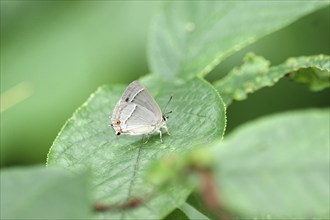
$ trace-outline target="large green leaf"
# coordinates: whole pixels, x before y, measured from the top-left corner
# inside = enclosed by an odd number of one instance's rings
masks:
[[[252,93],[266,86],[272,86],[287,74],[294,80],[298,82],[309,84],[310,89],[317,91],[330,86],[330,56],[322,55],[304,57],[291,58],[282,64],[276,66],[270,67],[270,62],[262,57],[249,54],[245,57],[243,66],[235,68],[227,75],[222,79],[214,83],[215,86],[221,94],[224,101],[228,106],[233,100],[242,100],[247,98],[248,93]]]
[[[69,169],[88,168],[92,170],[93,176],[92,180],[94,200],[98,203],[109,204],[122,204],[133,198],[144,198],[153,193],[153,186],[144,181],[146,169],[151,163],[166,155],[177,152],[187,152],[192,147],[200,143],[207,143],[217,138],[221,138],[223,134],[225,125],[225,112],[224,105],[215,89],[203,79],[197,78],[184,82],[165,82],[153,75],[141,80],[155,98],[161,107],[165,105],[169,97],[173,94],[173,99],[168,108],[173,111],[168,121],[168,126],[171,136],[164,134],[163,139],[164,143],[161,143],[158,135],[153,135],[145,145],[141,137],[123,136],[116,136],[110,126],[109,116],[126,86],[105,86],[98,89],[90,98],[74,115],[66,124],[55,141],[48,155],[48,165],[61,165]],[[99,217],[107,218],[144,218],[158,219],[164,217],[177,207],[183,204],[191,190],[178,186],[167,188],[166,192],[154,195],[144,204],[132,210],[124,212],[108,212]]]
[[[157,16],[151,29],[148,54],[149,61],[152,72],[159,74],[168,79],[172,79],[176,77],[189,78],[198,75],[204,75],[212,70],[214,66],[226,57],[262,37],[288,25],[299,18],[329,3],[325,1],[216,1],[171,1],[165,3]]]
[[[13,168],[1,170],[1,219],[87,219],[91,217],[91,207],[90,200],[88,196],[88,191],[87,176],[83,174],[73,175],[64,170],[56,168],[34,167],[32,168]]]
[[[216,172],[221,203],[234,213],[245,219],[259,218],[272,219],[325,219],[329,217],[330,211],[329,175],[330,170],[329,157],[329,136],[330,132],[329,123],[329,109],[323,110],[308,110],[297,112],[290,112],[257,120],[239,128],[228,136],[225,140],[214,147],[217,155]]]

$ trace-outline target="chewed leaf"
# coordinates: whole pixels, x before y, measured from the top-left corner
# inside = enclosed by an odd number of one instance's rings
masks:
[[[226,57],[254,42],[258,39],[266,35],[285,27],[299,18],[320,8],[328,4],[328,1],[168,1],[163,6],[161,11],[157,15],[153,24],[150,35],[150,40],[148,53],[149,61],[152,72],[161,75],[166,79],[181,78],[186,79],[207,74],[219,63]]]
[[[330,86],[330,60],[329,56],[323,55],[304,57],[290,58],[284,63],[280,65],[270,67],[270,62],[262,57],[249,54],[244,58],[244,64],[238,68],[233,69],[231,72],[222,79],[214,83],[215,87],[217,88],[225,102],[228,106],[233,100],[242,100],[247,98],[247,95],[267,86],[272,86],[287,74],[294,80],[298,82],[309,84],[309,87],[313,90],[320,90]]]
[[[153,195],[154,186],[149,184],[145,181],[146,169],[153,162],[168,154],[175,152],[186,152],[197,144],[209,142],[223,136],[225,125],[225,111],[223,102],[215,89],[203,79],[196,78],[184,83],[180,82],[164,82],[154,76],[149,76],[140,81],[148,89],[162,109],[172,94],[173,98],[167,109],[173,112],[166,123],[171,135],[163,134],[164,144],[160,142],[159,135],[152,135],[146,144],[141,136],[116,136],[109,125],[110,121],[109,117],[126,86],[105,86],[98,89],[90,98],[74,115],[66,124],[55,141],[48,155],[48,164],[61,165],[69,169],[84,168],[91,168],[93,175],[92,179],[94,200],[98,203],[114,205],[124,204],[134,198],[149,198],[141,201],[137,207],[125,212],[125,210],[120,211],[103,213],[101,217],[108,218],[145,218],[160,219],[168,214],[184,202],[191,190],[183,187],[175,187],[167,189],[164,193]]]
[[[330,57],[325,55],[318,55],[320,56],[302,57],[294,58],[290,58],[285,64],[295,69],[291,72],[290,77],[292,77],[294,81],[307,84],[312,91],[317,91],[321,90],[330,86]]]

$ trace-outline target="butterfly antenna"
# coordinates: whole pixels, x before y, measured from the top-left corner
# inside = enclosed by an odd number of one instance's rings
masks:
[[[167,107],[171,101],[173,97],[172,95],[171,95],[164,109],[164,111],[165,113],[162,115],[166,116],[164,115],[172,113],[172,111],[166,112],[166,110]]]

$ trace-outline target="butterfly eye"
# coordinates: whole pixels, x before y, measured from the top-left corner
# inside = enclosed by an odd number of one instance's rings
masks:
[[[120,125],[121,121],[117,119],[116,121],[115,119],[115,124],[118,125]]]
[[[120,128],[116,133],[116,135],[121,135],[122,134],[122,130]]]

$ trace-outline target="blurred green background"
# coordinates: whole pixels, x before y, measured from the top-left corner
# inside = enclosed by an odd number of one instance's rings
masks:
[[[48,150],[64,123],[98,86],[104,84],[127,83],[149,72],[146,56],[149,25],[161,2],[152,1],[1,1],[1,167],[26,164],[45,163]],[[275,65],[284,62],[288,57],[295,56],[321,54],[330,54],[329,33],[329,8],[325,8],[303,18],[284,29],[265,37],[250,46],[228,58],[207,76],[208,80],[212,81],[223,76],[232,68],[241,64],[245,54],[251,51],[268,59]],[[233,103],[228,109],[228,132],[245,121],[270,113],[292,109],[329,106],[330,94],[329,89],[315,93],[309,92],[306,86],[293,83],[284,78],[274,87],[264,89],[252,95],[245,101]]]

